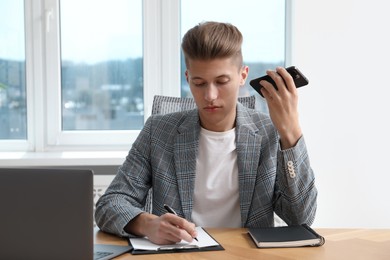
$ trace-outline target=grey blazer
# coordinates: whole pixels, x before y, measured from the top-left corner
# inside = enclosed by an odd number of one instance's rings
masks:
[[[134,143],[126,159],[104,195],[97,201],[95,216],[97,225],[104,231],[123,236],[130,236],[123,229],[132,219],[142,212],[149,188],[153,186],[153,214],[160,215],[166,213],[163,204],[170,204],[179,215],[191,221],[196,164],[200,126],[198,110],[192,110],[163,115],[154,115],[150,117]],[[236,145],[238,160],[240,203],[242,227],[266,227],[274,225],[274,212],[290,225],[304,223],[311,224],[315,218],[317,193],[304,139],[302,136],[295,147],[281,151],[279,144],[279,138],[277,132],[268,116],[257,111],[245,107],[237,102],[236,133]]]

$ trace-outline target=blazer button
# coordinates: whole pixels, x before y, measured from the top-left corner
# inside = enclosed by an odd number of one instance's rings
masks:
[[[293,161],[289,161],[288,160],[287,165],[289,168],[290,166],[293,167],[294,166]]]
[[[291,178],[295,178],[296,176],[296,175],[295,171],[291,171],[293,172],[290,172],[290,176]]]

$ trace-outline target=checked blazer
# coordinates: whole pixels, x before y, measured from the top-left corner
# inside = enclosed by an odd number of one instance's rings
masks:
[[[154,115],[149,117],[114,179],[104,194],[97,202],[95,216],[97,225],[104,231],[121,236],[130,236],[123,229],[132,219],[142,212],[149,189],[153,186],[153,198],[152,213],[158,215],[166,213],[163,205],[168,204],[181,216],[191,221],[196,165],[200,128],[198,109],[162,115]],[[289,225],[306,223],[310,225],[314,219],[316,210],[317,190],[314,183],[315,179],[311,168],[304,138],[301,137],[295,147],[285,150],[280,149],[278,134],[269,116],[237,103],[236,128],[236,143],[239,179],[239,192],[242,227],[268,227],[274,225],[274,212]]]

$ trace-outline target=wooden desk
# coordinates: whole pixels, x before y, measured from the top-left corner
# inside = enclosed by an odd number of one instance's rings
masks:
[[[390,260],[390,229],[322,229],[316,229],[317,232],[325,237],[326,243],[321,247],[291,248],[265,249],[257,249],[248,235],[247,229],[206,229],[225,249],[224,251],[199,252],[191,253],[160,254],[150,255],[137,255],[125,254],[115,259],[162,259],[166,260],[175,259],[183,259],[187,260],[194,259],[228,260],[233,259],[265,259],[269,260],[290,259],[308,259],[312,260],[321,259],[340,259],[353,260],[357,259],[372,260]],[[127,241],[97,230],[95,232],[95,243],[123,245],[127,245]]]

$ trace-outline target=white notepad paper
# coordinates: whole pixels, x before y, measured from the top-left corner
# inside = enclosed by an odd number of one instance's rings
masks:
[[[165,250],[180,249],[199,248],[217,246],[220,244],[214,240],[202,227],[196,227],[198,235],[197,237],[198,241],[194,240],[190,243],[183,240],[175,244],[165,245],[159,245],[152,243],[149,239],[145,238],[129,238],[134,250],[147,250],[154,251]]]

